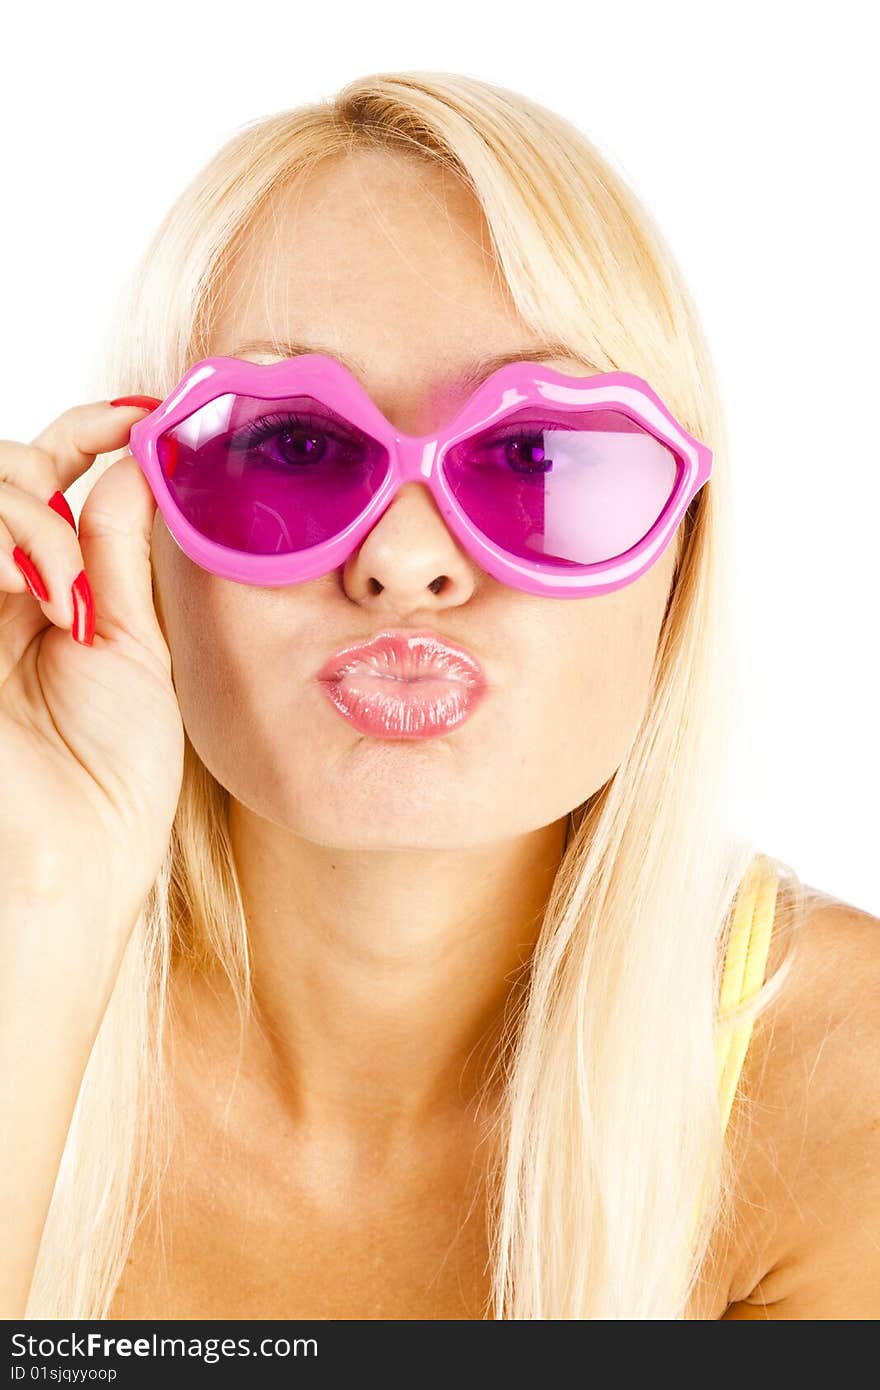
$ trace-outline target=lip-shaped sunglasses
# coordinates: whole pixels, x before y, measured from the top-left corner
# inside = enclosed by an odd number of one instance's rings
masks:
[[[160,405],[130,429],[130,450],[145,473],[168,530],[190,560],[218,576],[255,586],[282,586],[321,576],[347,561],[406,482],[425,483],[453,536],[481,568],[503,583],[532,594],[576,598],[608,592],[632,582],[661,556],[695,496],[711,475],[712,451],[683,428],[645,380],[624,371],[573,377],[537,364],[517,362],[503,366],[481,383],[454,417],[438,431],[421,437],[403,434],[388,421],[350,371],[330,355],[308,353],[268,364],[215,355],[195,363]]]

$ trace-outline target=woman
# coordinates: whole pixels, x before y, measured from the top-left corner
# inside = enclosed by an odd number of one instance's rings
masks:
[[[0,821],[4,866],[4,1110],[21,1146],[6,1156],[5,1316],[144,1318],[663,1318],[875,1316],[879,1311],[876,1156],[877,920],[805,887],[782,865],[732,840],[724,815],[730,679],[726,594],[728,467],[711,361],[683,280],[645,210],[578,131],[525,98],[466,77],[406,72],[353,81],[332,101],[271,116],[236,134],[183,193],[158,230],[110,341],[104,399],[71,408],[29,444],[2,443],[2,770],[15,792]],[[351,457],[353,430],[287,414],[246,450],[222,433],[224,482],[255,487],[248,536],[266,564],[235,580],[222,570],[224,522],[198,468],[207,412],[249,397],[205,387],[201,417],[182,405],[180,383],[209,357],[256,393],[276,364],[295,395],[301,353],[390,440],[438,435],[485,390],[524,380],[537,391],[622,372],[644,381],[713,464],[666,543],[633,579],[577,596],[517,586],[518,565],[465,538],[415,468],[357,542],[308,577],[291,582],[289,527],[316,523],[313,495],[293,518],[252,469]],[[550,430],[502,450],[521,476],[502,523],[516,525],[547,459]],[[72,530],[62,493],[102,455],[108,455]],[[424,689],[391,688],[407,661],[439,658]],[[351,648],[391,633],[378,655],[346,666]],[[176,410],[177,433],[137,429]],[[155,504],[177,468],[174,508]],[[186,500],[195,527],[171,534]],[[761,1016],[743,1066],[749,1020]]]

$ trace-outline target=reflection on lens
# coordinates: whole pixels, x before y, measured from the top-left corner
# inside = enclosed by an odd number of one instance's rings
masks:
[[[605,409],[553,412],[544,407],[524,413],[457,443],[447,453],[441,467],[451,492],[471,520],[486,536],[511,554],[553,563],[582,566],[616,558],[638,543],[658,520],[674,490],[679,464],[674,451],[620,411]]]

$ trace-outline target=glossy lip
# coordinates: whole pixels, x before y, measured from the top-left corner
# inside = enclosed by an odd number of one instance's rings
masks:
[[[359,731],[372,736],[395,739],[420,739],[446,734],[459,726],[474,712],[486,690],[486,680],[479,662],[466,650],[429,630],[384,630],[363,643],[351,644],[333,654],[316,674],[317,683],[340,714]]]
[[[337,680],[357,668],[365,668],[374,672],[405,680],[433,677],[459,680],[473,686],[486,684],[480,664],[467,650],[430,630],[398,630],[388,629],[375,634],[365,642],[351,644],[339,650],[328,659],[317,673],[317,680]]]

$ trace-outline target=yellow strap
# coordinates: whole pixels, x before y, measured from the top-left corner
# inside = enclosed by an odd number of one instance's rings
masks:
[[[778,876],[763,856],[757,856],[738,891],[722,980],[719,1004],[722,1019],[757,992],[764,982],[778,891]],[[746,1020],[733,1030],[720,1034],[716,1042],[716,1064],[723,1129],[726,1129],[751,1036],[754,1020]]]
[[[722,978],[719,1002],[720,1021],[753,995],[764,982],[778,891],[778,876],[768,860],[760,855],[754,859],[739,888],[735,904]],[[749,1020],[716,1037],[716,1062],[723,1131],[726,1130],[751,1035],[754,1020]],[[707,1187],[704,1183],[694,1208],[691,1223],[691,1239],[707,1195]]]

